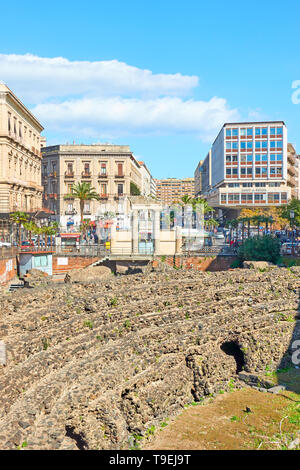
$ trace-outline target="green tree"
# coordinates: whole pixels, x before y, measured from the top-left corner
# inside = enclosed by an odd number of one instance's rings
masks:
[[[31,220],[27,222],[25,222],[24,221],[23,226],[29,233],[29,237],[31,243],[32,240],[32,233],[34,233],[37,226],[35,222]]]
[[[280,241],[275,237],[268,235],[258,236],[246,239],[243,244],[239,248],[238,253],[238,257],[241,263],[244,261],[267,261],[276,264],[280,257]]]
[[[141,194],[140,189],[134,182],[130,182],[130,195],[139,195]]]
[[[29,215],[24,212],[18,211],[14,212],[10,215],[11,220],[18,226],[18,232],[19,246],[21,246],[21,227],[28,221],[29,217]]]
[[[83,226],[83,219],[84,205],[85,201],[94,200],[100,200],[99,196],[94,187],[92,187],[90,183],[82,182],[83,183],[78,183],[73,185],[72,188],[72,193],[71,195],[67,195],[66,198],[74,197],[75,199],[79,199],[80,208],[81,226]]]
[[[281,210],[281,217],[285,219],[288,223],[291,226],[295,226],[299,227],[300,225],[300,200],[293,198],[289,203],[288,205],[284,206]],[[291,217],[291,211],[294,212],[294,217]]]

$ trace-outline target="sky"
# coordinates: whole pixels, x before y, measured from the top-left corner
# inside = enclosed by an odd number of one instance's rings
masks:
[[[0,51],[0,77],[34,114],[44,127],[48,145],[62,144],[67,142],[86,143],[105,142],[128,145],[138,159],[145,161],[154,178],[191,177],[199,161],[205,157],[214,139],[225,122],[271,120],[284,120],[288,128],[288,139],[300,154],[300,63],[299,50],[300,2],[288,0],[282,2],[253,0],[249,2],[185,0],[120,0],[80,2],[65,0],[47,2],[14,0],[1,6]]]

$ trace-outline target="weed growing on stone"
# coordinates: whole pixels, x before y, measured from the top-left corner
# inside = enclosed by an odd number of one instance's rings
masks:
[[[93,329],[93,323],[91,321],[87,320],[83,322],[83,324],[84,326],[89,328],[92,329]]]
[[[47,338],[43,338],[42,340],[43,346],[43,350],[47,350],[50,345],[49,340],[48,342]]]
[[[118,302],[117,303],[117,298],[115,297],[111,299],[110,302],[110,306],[116,306]]]

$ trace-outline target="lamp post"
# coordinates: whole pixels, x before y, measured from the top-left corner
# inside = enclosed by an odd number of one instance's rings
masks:
[[[290,218],[292,226],[292,256],[294,256],[294,215],[295,217],[294,211],[291,210],[290,213]]]

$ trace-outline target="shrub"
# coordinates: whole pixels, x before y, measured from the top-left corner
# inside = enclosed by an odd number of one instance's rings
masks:
[[[233,269],[241,267],[242,264],[240,259],[235,259],[237,260],[234,260],[230,266],[230,268],[234,268]]]
[[[253,237],[246,239],[242,246],[238,249],[238,257],[240,262],[247,261],[264,261],[271,262],[275,264],[277,263],[280,257],[280,241],[276,238],[269,235],[259,236]]]

